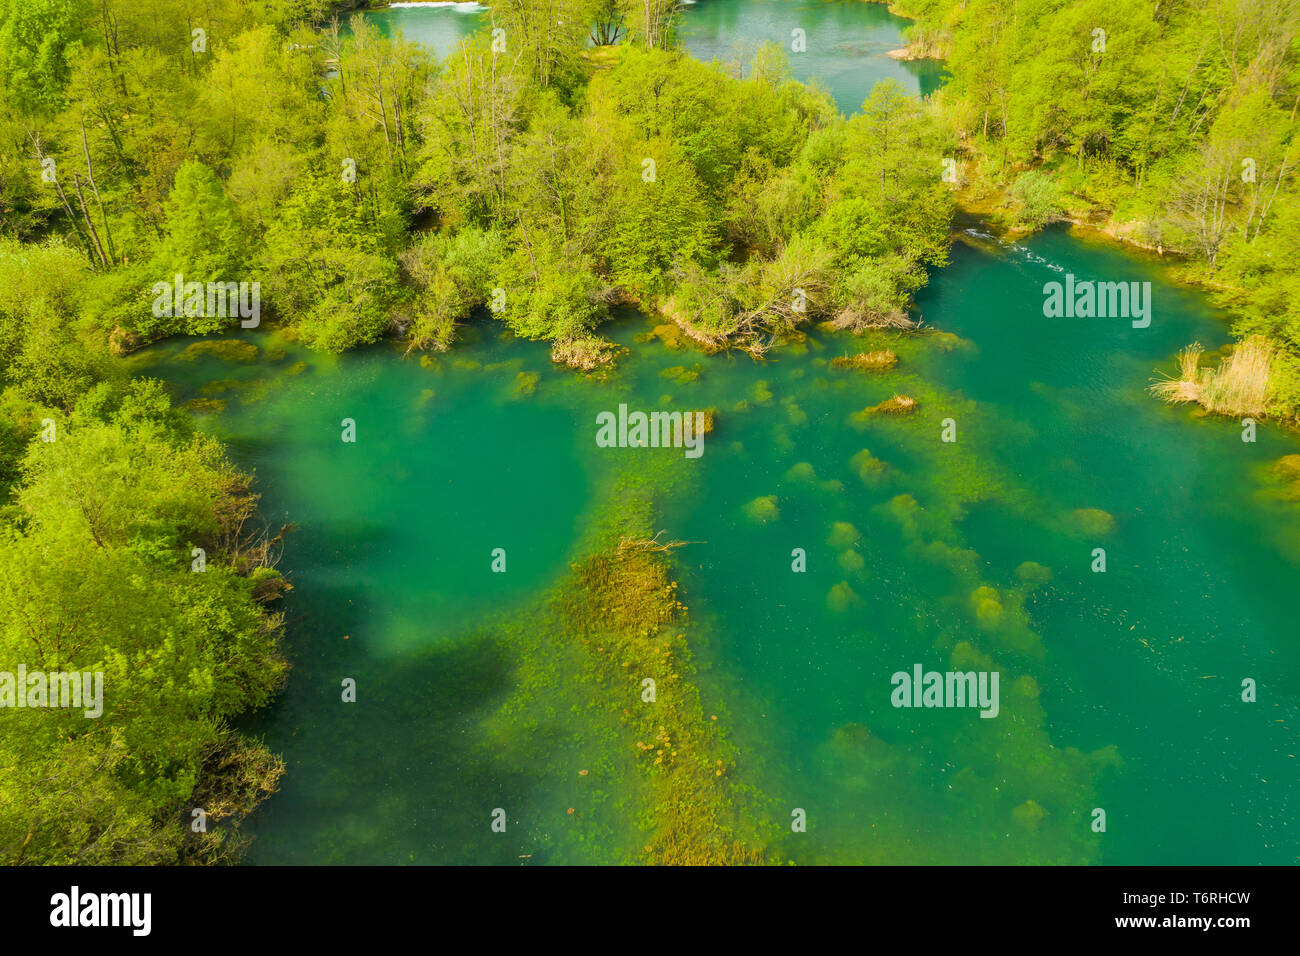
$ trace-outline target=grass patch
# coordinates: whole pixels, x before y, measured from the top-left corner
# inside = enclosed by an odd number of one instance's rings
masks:
[[[1252,336],[1243,340],[1214,368],[1202,368],[1199,364],[1205,349],[1198,343],[1192,343],[1178,354],[1178,377],[1168,377],[1151,385],[1149,391],[1167,403],[1176,404],[1196,402],[1211,413],[1233,417],[1253,416],[1262,417],[1266,410],[1275,351],[1273,344],[1263,336]]]
[[[593,554],[572,565],[572,577],[560,591],[556,602],[566,632],[587,647],[612,693],[629,701],[622,712],[635,757],[650,786],[654,810],[649,841],[643,849],[647,862],[668,865],[731,865],[765,863],[763,851],[736,838],[732,829],[733,807],[729,773],[736,759],[711,720],[706,718],[692,677],[693,667],[684,629],[686,606],[679,602],[667,555],[684,542],[660,543],[657,538],[622,538],[616,548]],[[650,703],[643,700],[643,679],[654,678],[656,699]]]
[[[830,366],[834,368],[850,369],[865,372],[881,371],[890,369],[896,366],[898,362],[898,356],[894,351],[886,349],[861,353],[851,356],[843,356],[835,358],[830,361]]]

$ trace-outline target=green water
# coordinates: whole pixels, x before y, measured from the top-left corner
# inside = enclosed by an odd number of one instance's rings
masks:
[[[671,457],[688,482],[657,517],[672,538],[697,542],[677,553],[705,710],[740,751],[735,777],[763,795],[772,850],[798,862],[1295,863],[1297,768],[1293,583],[1300,558],[1300,507],[1271,498],[1262,469],[1300,443],[1267,427],[1248,445],[1236,425],[1161,406],[1142,393],[1154,370],[1191,338],[1218,345],[1226,330],[1195,295],[1163,282],[1156,268],[1054,231],[1021,246],[960,246],[917,303],[929,322],[954,336],[814,335],[764,361],[665,349],[639,315],[622,315],[607,331],[632,350],[606,384],[551,367],[545,344],[502,339],[489,319],[471,326],[462,345],[426,367],[383,346],[336,358],[313,355],[263,332],[256,361],[228,362],[165,343],[141,359],[186,398],[224,396],[226,408],[203,419],[257,475],[268,520],[296,522],[282,561],[296,587],[287,599],[292,676],[280,701],[251,724],[288,763],[282,790],[253,817],[252,863],[620,861],[639,840],[634,793],[619,783],[617,735],[562,676],[532,690],[536,712],[506,707],[532,654],[528,603],[563,574],[608,470],[638,455]],[[1001,673],[1001,714],[892,708],[890,674],[916,664],[945,671],[964,641]],[[595,413],[622,402],[633,408],[718,408],[717,427],[698,460],[674,450],[596,448]],[[1155,320],[1142,331],[1121,320],[1043,319],[1041,286],[1056,273],[1154,282]],[[830,369],[828,358],[888,345],[901,356],[895,371],[867,374]],[[901,391],[921,401],[915,415],[859,421],[851,413]],[[607,767],[609,786],[596,797],[575,789],[575,767]],[[1111,513],[1113,530],[1087,529],[1072,514],[1088,507]],[[757,524],[745,504],[774,494],[780,517]],[[1051,570],[1049,584],[1025,584],[1016,569],[1029,560]],[[864,478],[850,462],[864,448],[885,465]],[[510,835],[490,833],[489,812],[509,807]],[[1047,813],[1036,825],[1014,814],[1031,799]],[[357,680],[358,703],[340,703],[341,678]],[[807,810],[808,832],[789,833],[790,810]],[[1258,681],[1258,703],[1240,702],[1241,678]],[[839,608],[828,596],[842,582],[857,596]],[[1107,810],[1107,833],[1089,830],[1093,808]],[[491,550],[506,549],[507,573],[491,573]],[[1107,548],[1107,572],[1090,571],[1095,546]],[[957,442],[939,441],[943,418],[956,420]],[[791,571],[792,548],[807,550],[807,572]],[[356,443],[341,441],[343,418],[356,420]]]
[[[906,45],[901,32],[909,22],[890,13],[884,5],[866,2],[831,3],[824,0],[700,0],[685,7],[679,32],[683,45],[693,55],[705,61],[717,60],[723,64],[748,63],[764,42],[775,42],[787,50],[795,78],[821,82],[831,93],[843,113],[855,113],[875,82],[894,78],[906,91],[926,96],[940,86],[944,70],[938,61],[896,62],[885,54]],[[472,2],[462,3],[434,3],[397,6],[367,14],[387,34],[399,32],[446,57],[461,39],[488,23],[487,9]],[[804,51],[794,52],[794,29],[804,30]]]
[[[334,358],[310,353],[268,331],[244,336],[260,353],[244,363],[195,353],[188,342],[164,343],[140,355],[141,371],[170,381],[179,400],[222,399],[226,407],[201,419],[256,476],[269,523],[294,522],[281,564],[295,586],[285,599],[292,675],[277,704],[247,722],[288,764],[282,787],[250,820],[252,863],[569,863],[635,860],[656,814],[610,706],[547,627],[537,603],[591,542],[603,508],[621,506],[609,477],[625,468],[677,482],[659,503],[654,526],[690,544],[675,555],[703,709],[738,752],[730,778],[747,794],[744,813],[776,857],[812,862],[1296,863],[1298,663],[1293,590],[1300,554],[1300,507],[1277,497],[1267,467],[1300,442],[1269,427],[1245,444],[1238,425],[1158,404],[1143,393],[1154,372],[1194,338],[1213,348],[1227,341],[1226,325],[1197,295],[1165,282],[1158,266],[1056,231],[1008,247],[972,231],[918,299],[918,311],[944,335],[857,337],[817,332],[766,361],[667,349],[634,312],[601,329],[631,350],[607,383],[553,368],[546,345],[504,338],[488,318],[472,323],[453,352],[424,364],[383,345]],[[821,38],[896,48],[898,23],[879,5],[703,0],[689,9],[683,38],[696,55],[729,57],[728,46],[808,31],[809,53],[791,56],[797,76],[821,75],[849,111],[877,78],[909,68],[881,56],[856,57]],[[641,409],[717,408],[717,427],[695,461],[671,450],[597,448],[595,414],[622,404]],[[1147,330],[1120,320],[1043,318],[1042,284],[1068,271],[1081,278],[1152,281],[1156,316]],[[892,708],[890,676],[919,662],[929,669],[997,669],[1001,714]],[[482,18],[447,8],[398,8],[375,14],[443,52]],[[897,369],[869,374],[832,369],[829,358],[882,347],[898,351]],[[912,416],[858,418],[853,413],[900,392],[920,401]],[[760,524],[745,506],[774,495],[778,517]],[[1107,511],[1114,526],[1091,526],[1080,508]],[[357,703],[340,702],[342,679],[357,680]],[[1242,678],[1258,682],[1258,702],[1241,702]],[[792,809],[807,811],[807,833],[790,832]],[[1107,549],[1107,572],[1092,573],[1093,548]],[[508,810],[507,833],[489,828],[496,807]],[[1093,808],[1107,811],[1106,833],[1091,831]],[[493,549],[506,550],[507,572],[492,573]],[[943,419],[955,421],[957,441],[940,441]],[[794,548],[806,551],[807,571],[791,571]],[[356,442],[340,440],[347,418],[356,421]]]
[[[427,47],[443,59],[452,52],[461,40],[489,22],[486,7],[468,0],[465,2],[448,2],[401,4],[378,10],[366,12],[366,16],[379,26],[384,35],[391,36],[399,32],[409,39]]]
[[[901,34],[909,21],[890,13],[885,5],[865,2],[826,2],[822,0],[702,0],[687,7],[680,30],[681,41],[691,54],[704,61],[717,60],[724,63],[748,62],[763,42],[776,42],[787,51],[795,78],[805,81],[816,80],[830,91],[842,113],[855,113],[874,84],[885,79],[895,79],[906,91],[926,96],[940,86],[944,68],[936,61],[895,61],[885,54],[907,45]],[[795,29],[803,30],[804,51],[795,52]]]

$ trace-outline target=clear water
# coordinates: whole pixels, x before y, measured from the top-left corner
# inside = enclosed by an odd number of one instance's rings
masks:
[[[563,574],[611,456],[646,453],[595,447],[595,411],[616,408],[718,407],[718,427],[659,521],[672,537],[697,542],[678,553],[706,709],[742,753],[735,775],[785,815],[798,806],[810,814],[805,835],[769,819],[774,851],[800,862],[1295,863],[1297,652],[1292,591],[1300,555],[1300,512],[1269,495],[1266,466],[1300,443],[1269,428],[1247,445],[1236,425],[1164,407],[1143,394],[1153,371],[1187,340],[1224,341],[1224,326],[1194,294],[1164,282],[1157,268],[1056,232],[1010,248],[961,247],[918,302],[931,323],[958,337],[863,338],[819,333],[765,361],[682,352],[637,339],[651,324],[631,313],[610,328],[632,351],[610,383],[595,383],[551,367],[544,344],[501,340],[488,320],[430,368],[381,346],[336,358],[311,355],[264,333],[254,362],[185,357],[186,342],[155,347],[142,358],[184,398],[226,396],[226,409],[205,420],[257,474],[268,518],[296,522],[283,562],[296,587],[288,598],[293,675],[280,702],[253,724],[290,765],[282,790],[254,817],[252,862],[568,862],[620,860],[637,839],[635,777],[622,774],[616,736],[563,680],[542,688],[519,710],[520,671],[535,652],[526,625],[502,623]],[[893,709],[889,676],[916,663],[945,671],[959,641],[989,655],[1002,674],[1001,715],[982,721],[972,711]],[[1154,282],[1157,317],[1145,331],[1116,320],[1043,319],[1041,285],[1054,271]],[[576,835],[564,810],[575,803],[573,767],[605,763],[610,797]],[[826,359],[887,344],[901,355],[897,370],[871,375],[830,370]],[[915,415],[855,423],[851,413],[901,391],[921,401]],[[494,843],[486,815],[505,805],[522,828]],[[775,494],[780,518],[763,525],[748,518],[745,504]],[[1001,617],[980,619],[972,592],[996,588]],[[1051,583],[1030,588],[1016,574],[1026,560],[1051,569]],[[888,467],[865,482],[850,460],[865,448]],[[1073,514],[1088,507],[1110,513],[1113,530],[1088,530]],[[1032,799],[1048,813],[1036,826],[1016,822],[1014,810]],[[359,704],[339,703],[341,677],[358,680]],[[859,540],[831,544],[835,521],[852,523]],[[493,547],[508,552],[507,574],[489,572]],[[1242,678],[1258,681],[1259,702],[1240,702]],[[829,595],[843,581],[857,597],[839,608]],[[1107,573],[1091,572],[1093,547],[1107,548]],[[791,572],[791,549],[807,550],[808,572]],[[939,441],[943,418],[956,420],[957,443]],[[520,372],[539,374],[534,393],[519,395]],[[340,441],[342,419],[357,421],[356,444]],[[1095,807],[1108,812],[1106,834],[1089,829]],[[1026,675],[1037,683],[1037,699],[1012,689]],[[662,373],[680,366],[700,373],[690,383]],[[504,743],[514,733],[529,741],[520,754]]]
[[[963,243],[918,298],[918,310],[945,335],[856,337],[819,332],[757,364],[745,356],[673,351],[644,335],[654,323],[625,313],[603,330],[632,350],[607,383],[552,368],[546,344],[504,339],[489,319],[472,323],[456,350],[424,365],[383,345],[335,358],[311,354],[269,332],[245,336],[260,352],[245,363],[195,353],[188,342],[164,343],[140,355],[141,371],[171,382],[179,399],[224,399],[204,421],[257,476],[268,521],[296,523],[282,561],[296,588],[286,597],[292,676],[279,702],[249,722],[289,764],[282,789],[251,818],[251,863],[562,863],[634,861],[656,812],[622,734],[563,645],[545,637],[534,604],[563,577],[609,495],[608,472],[649,451],[595,447],[595,412],[618,407],[719,409],[702,458],[676,463],[681,482],[655,517],[671,538],[694,542],[676,554],[702,706],[738,752],[732,781],[754,796],[746,811],[773,855],[804,863],[1295,863],[1298,784],[1295,583],[1300,557],[1300,507],[1277,496],[1267,469],[1300,441],[1269,427],[1245,444],[1238,425],[1153,402],[1144,387],[1187,341],[1223,344],[1227,326],[1197,294],[1168,283],[1158,265],[1055,230],[1022,244]],[[1146,330],[1120,320],[1043,318],[1042,284],[1063,275],[1152,281],[1156,316]],[[935,670],[991,667],[1001,672],[1001,714],[987,721],[970,710],[892,708],[890,675],[918,663]],[[887,346],[901,356],[896,370],[869,374],[831,369],[829,358]],[[900,392],[920,401],[913,416],[856,418],[853,413]],[[773,495],[780,517],[760,524],[745,506]],[[508,833],[491,832],[490,812],[508,807]],[[342,678],[357,680],[358,703],[340,703]],[[807,811],[807,833],[790,833],[791,809]],[[507,550],[508,573],[491,573],[491,550]],[[1241,702],[1242,679],[1258,682],[1258,702]],[[342,419],[356,420],[357,442],[341,442]],[[1091,571],[1094,547],[1107,550],[1107,572]],[[792,549],[806,550],[807,572],[791,571]],[[1093,809],[1107,812],[1106,833],[1092,832]],[[940,441],[944,419],[956,422],[957,442]],[[862,475],[864,449],[884,465]]]
[[[883,4],[863,2],[834,3],[823,0],[700,0],[684,8],[679,38],[691,54],[705,61],[717,60],[727,66],[749,62],[762,43],[776,42],[788,51],[794,77],[804,81],[817,80],[829,90],[843,113],[855,113],[875,82],[892,78],[909,92],[926,96],[941,85],[944,67],[937,61],[895,61],[885,54],[906,45],[901,32],[909,22],[890,13]],[[387,35],[398,32],[446,57],[462,39],[489,22],[485,8],[474,3],[420,3],[393,7],[367,14]],[[804,52],[794,52],[794,29],[804,30]]]
[[[831,93],[843,114],[855,113],[876,82],[891,78],[912,94],[928,95],[940,86],[944,70],[938,61],[896,61],[886,55],[906,45],[900,33],[910,22],[889,12],[885,5],[865,2],[826,2],[822,0],[700,0],[685,9],[679,35],[686,49],[699,59],[730,64],[749,61],[762,43],[775,42],[786,50],[796,79],[821,82]],[[796,29],[803,31],[803,52],[795,52]]]
[[[400,33],[408,39],[419,43],[430,49],[440,58],[444,58],[454,50],[461,40],[489,23],[486,7],[474,2],[402,3],[364,14],[388,37]]]

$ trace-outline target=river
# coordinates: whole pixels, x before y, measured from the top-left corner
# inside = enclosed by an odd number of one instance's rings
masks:
[[[733,68],[748,61],[763,42],[776,42],[789,52],[792,72],[798,80],[819,82],[829,90],[843,113],[855,113],[875,82],[888,78],[898,81],[909,92],[926,96],[941,85],[942,65],[935,61],[896,61],[885,54],[906,45],[900,32],[909,22],[889,12],[883,4],[863,2],[827,2],[823,0],[700,0],[688,3],[678,35],[688,52],[704,61],[716,60]],[[446,57],[460,40],[488,22],[486,7],[473,2],[445,2],[437,3],[399,3],[368,15],[389,35],[397,31]],[[797,39],[793,31],[802,30],[804,35]],[[803,49],[795,52],[796,38]]]
[[[296,523],[282,562],[296,587],[286,600],[292,677],[279,701],[248,724],[287,760],[282,789],[250,819],[252,863],[578,863],[634,860],[645,825],[617,738],[578,683],[549,677],[528,632],[528,608],[567,571],[615,454],[675,455],[681,452],[596,448],[595,413],[616,408],[716,407],[718,426],[689,470],[688,493],[668,496],[658,524],[691,544],[677,553],[703,707],[737,751],[733,777],[749,791],[775,853],[799,863],[1285,864],[1299,858],[1295,584],[1300,556],[1300,509],[1269,484],[1270,464],[1300,450],[1296,437],[1264,426],[1248,444],[1238,424],[1160,405],[1144,390],[1184,343],[1224,344],[1228,326],[1198,295],[1169,281],[1162,263],[1056,228],[1025,242],[1001,242],[971,227],[916,302],[937,335],[846,335],[817,331],[765,361],[673,349],[647,335],[654,322],[627,312],[603,330],[631,350],[608,382],[596,383],[551,366],[546,345],[503,337],[492,323],[472,323],[453,352],[421,362],[381,345],[336,357],[310,353],[268,331],[243,336],[259,350],[242,361],[167,341],[139,356],[140,369],[171,382],[179,400],[207,399],[201,419],[256,476],[268,520]],[[875,4],[707,0],[688,8],[683,36],[704,57],[808,23],[807,76],[842,59],[853,67],[825,75],[843,110],[862,100],[875,78],[921,77],[874,51],[902,46],[895,19]],[[953,662],[977,669],[994,660],[1002,675],[999,716],[983,721],[974,710],[892,707],[891,675]],[[1043,283],[1062,276],[1152,282],[1153,322],[1043,317]],[[466,7],[406,8],[375,15],[438,48],[478,23]],[[898,351],[897,369],[871,376],[832,370],[829,358],[884,346]],[[914,416],[863,418],[853,413],[900,392],[920,401]],[[340,680],[357,680],[358,703],[340,702]],[[509,808],[506,834],[489,829],[494,808]],[[488,570],[496,547],[510,556],[507,574]],[[357,442],[340,442],[342,419],[356,421]],[[521,672],[534,675],[525,706],[518,703]],[[807,832],[789,831],[794,809],[807,813]],[[791,570],[795,548],[805,550],[807,571]],[[1257,684],[1257,701],[1242,701],[1244,679]]]

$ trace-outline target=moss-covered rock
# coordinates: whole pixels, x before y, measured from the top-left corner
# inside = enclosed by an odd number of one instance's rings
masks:
[[[861,537],[859,530],[852,523],[838,521],[833,523],[827,542],[829,546],[838,550],[846,550],[852,548],[857,544]]]
[[[830,589],[827,596],[827,607],[833,611],[840,613],[844,612],[857,605],[861,604],[861,598],[857,595],[846,581],[842,581]]]
[[[744,505],[744,513],[749,520],[761,524],[766,524],[778,520],[780,516],[776,495],[769,495],[756,498]]]
[[[191,343],[179,357],[183,360],[192,361],[201,357],[214,357],[225,361],[246,363],[254,361],[258,356],[260,351],[257,345],[239,340],[207,340]]]

